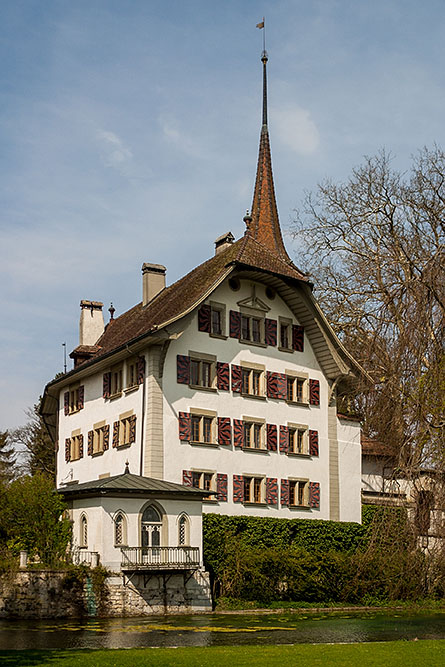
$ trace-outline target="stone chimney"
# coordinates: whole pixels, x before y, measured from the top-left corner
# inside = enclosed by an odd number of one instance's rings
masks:
[[[80,316],[79,333],[79,346],[94,346],[97,341],[104,332],[104,322],[102,309],[104,303],[95,301],[83,300],[80,303],[81,312]]]
[[[230,231],[218,237],[215,241],[215,255],[219,254],[220,252],[224,250],[229,246],[233,244],[234,238],[233,234]]]
[[[166,273],[166,267],[162,265],[149,263],[144,263],[142,266],[142,274],[143,292],[142,305],[145,306],[158,294],[166,287],[166,281],[165,277]]]

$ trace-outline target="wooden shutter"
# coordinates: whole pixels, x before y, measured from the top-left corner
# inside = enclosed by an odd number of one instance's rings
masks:
[[[266,381],[267,389],[267,396],[270,398],[277,398],[277,374],[269,371],[268,370],[266,375],[267,383]]]
[[[266,478],[266,503],[270,505],[277,505],[278,501],[278,489],[277,478]]]
[[[309,506],[315,509],[319,509],[320,505],[320,484],[317,482],[309,482]]]
[[[136,439],[136,415],[132,415],[129,419],[130,423],[129,434],[129,441],[130,443],[134,443]]]
[[[190,357],[185,355],[177,355],[177,382],[181,384],[190,384]]]
[[[119,446],[119,429],[120,423],[121,422],[117,421],[113,423],[113,432],[112,447],[115,448]]]
[[[289,506],[289,480],[287,479],[281,479],[281,505],[284,506]]]
[[[309,430],[309,454],[312,456],[318,456],[319,454],[319,444],[318,431],[314,430]]]
[[[77,406],[78,410],[83,409],[84,405],[84,385],[80,385],[78,389],[78,404]]]
[[[218,417],[217,423],[218,425],[218,441],[219,445],[230,446],[231,444],[231,422],[230,418],[226,417]]]
[[[244,438],[243,421],[238,419],[233,419],[233,433],[234,447],[243,448],[244,444]]]
[[[91,429],[88,433],[88,440],[87,449],[87,453],[90,457],[93,453],[93,447],[94,431],[92,430]]]
[[[217,362],[217,386],[218,390],[229,391],[230,387],[229,378],[230,373],[229,372],[229,364],[222,362]]]
[[[267,444],[267,449],[270,451],[277,451],[277,426],[273,424],[266,424]]]
[[[79,439],[79,458],[82,458],[84,453],[84,449],[83,436],[81,433],[78,437]]]
[[[280,452],[283,453],[287,454],[289,450],[289,431],[288,427],[284,425],[280,425],[280,435],[279,444]]]
[[[69,414],[69,391],[64,393],[64,414],[67,415]]]
[[[183,412],[179,412],[178,423],[179,421],[179,439],[182,441],[191,441],[191,418],[189,413]]]
[[[287,379],[285,374],[277,373],[276,372],[277,384],[277,393],[276,398],[283,400],[286,400],[287,396]]]
[[[71,439],[69,438],[68,437],[65,441],[65,461],[68,462],[71,460]]]
[[[211,333],[211,306],[204,304],[198,309],[198,330],[204,332]]]
[[[312,405],[320,405],[320,384],[318,380],[314,379],[309,379],[309,403]]]
[[[111,393],[111,372],[107,372],[103,374],[103,398],[109,398]]]
[[[216,499],[220,502],[226,502],[228,499],[228,474],[218,473],[216,481],[216,488],[217,492]]]
[[[144,356],[140,356],[137,360],[137,382],[138,384],[142,384],[144,380],[145,374],[145,367],[146,361]]]
[[[229,333],[230,337],[239,339],[241,335],[241,316],[240,312],[234,311],[231,310],[229,320]]]
[[[297,351],[304,352],[304,327],[297,325],[292,325],[292,349]]]
[[[277,345],[277,320],[265,318],[265,341],[266,345],[275,346]]]
[[[104,427],[103,446],[104,451],[106,451],[109,449],[110,431],[110,425],[105,425]]]
[[[233,503],[242,503],[244,500],[244,481],[242,475],[233,475]]]
[[[192,487],[193,485],[193,476],[192,471],[187,470],[183,470],[182,475],[182,484],[186,486]]]
[[[241,366],[232,364],[231,369],[231,385],[232,391],[237,393],[241,393],[242,385],[242,371]]]

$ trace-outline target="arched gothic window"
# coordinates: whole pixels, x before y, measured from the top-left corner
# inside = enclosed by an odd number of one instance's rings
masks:
[[[115,546],[121,546],[127,544],[127,531],[126,518],[122,512],[118,512],[114,520],[114,536]]]
[[[81,548],[87,548],[88,544],[88,524],[87,519],[85,515],[82,515],[80,522],[80,536],[79,543]]]
[[[144,511],[141,518],[141,527],[142,547],[158,547],[161,543],[161,538],[162,518],[158,510],[153,505],[149,505]]]
[[[184,514],[179,518],[178,525],[178,542],[179,546],[183,546],[188,545],[189,541],[189,523],[188,519]]]

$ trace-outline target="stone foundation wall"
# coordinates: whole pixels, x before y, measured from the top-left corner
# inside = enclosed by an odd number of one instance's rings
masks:
[[[0,618],[55,618],[92,616],[109,617],[188,613],[212,610],[210,583],[208,573],[202,570],[193,573],[135,574],[128,576],[113,575],[106,578],[103,586],[99,591],[95,590],[90,576],[83,582],[73,571],[27,570],[0,576]]]

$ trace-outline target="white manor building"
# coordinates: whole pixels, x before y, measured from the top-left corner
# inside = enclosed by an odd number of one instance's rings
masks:
[[[359,422],[337,416],[337,395],[364,373],[337,338],[313,297],[311,282],[291,261],[283,243],[275,198],[267,121],[266,88],[266,56],[263,52],[264,88],[263,115],[256,180],[251,213],[245,216],[245,234],[236,241],[230,231],[217,239],[213,256],[172,285],[166,287],[164,266],[146,263],[142,268],[142,301],[123,314],[104,325],[101,302],[81,301],[79,346],[71,353],[75,368],[46,385],[41,412],[57,448],[57,485],[70,503],[76,546],[99,554],[101,561],[114,570],[140,568],[145,564],[183,567],[188,563],[202,566],[201,511],[226,514],[361,522],[361,451]]]

